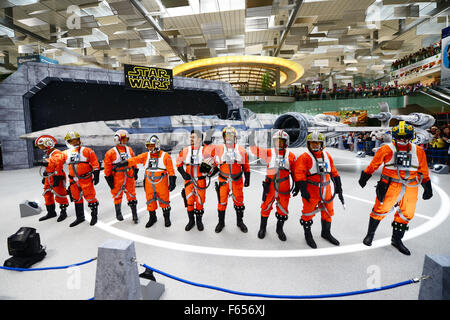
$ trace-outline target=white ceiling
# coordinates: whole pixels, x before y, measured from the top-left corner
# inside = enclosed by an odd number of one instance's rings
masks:
[[[0,0],[0,17],[4,20],[12,19],[13,24],[30,32],[27,36],[17,30],[0,26],[0,51],[8,51],[10,63],[15,64],[20,46],[31,45],[35,53],[39,52],[64,64],[100,66],[106,68],[120,68],[122,64],[144,64],[170,68],[182,62],[185,55],[189,61],[200,58],[227,55],[273,55],[287,29],[290,14],[298,0],[136,0],[159,26],[157,31],[153,27],[129,0]],[[422,45],[440,37],[440,30],[447,25],[448,11],[397,36],[400,20],[407,27],[431,16],[440,0],[430,1],[386,0],[303,0],[278,56],[298,62],[306,69],[301,81],[323,79],[332,74],[343,76],[358,75],[365,77],[378,78],[388,74],[390,62],[419,49]],[[164,3],[183,4],[182,7],[165,8]],[[38,42],[32,35],[36,35],[49,40]]]

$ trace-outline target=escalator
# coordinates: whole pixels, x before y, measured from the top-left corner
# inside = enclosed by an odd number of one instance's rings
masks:
[[[437,86],[433,89],[429,88],[424,88],[420,91],[419,92],[432,98],[438,101],[447,105],[448,106],[450,106],[450,90],[442,87]]]

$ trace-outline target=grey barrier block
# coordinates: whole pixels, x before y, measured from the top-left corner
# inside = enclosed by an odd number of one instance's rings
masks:
[[[142,291],[138,271],[134,242],[127,240],[108,240],[98,248],[95,290],[95,300],[142,300]]]
[[[33,207],[30,203],[35,204],[34,202],[31,202],[27,200],[26,200],[19,204],[19,206],[20,214],[21,218],[30,216],[39,215],[42,211],[41,207],[39,207],[36,203],[37,207],[38,208]]]
[[[141,286],[143,298],[145,300],[158,300],[164,292],[165,290],[165,285],[151,280],[141,278]]]
[[[425,255],[423,270],[422,275],[431,277],[420,281],[419,300],[450,300],[450,256],[430,255]]]
[[[449,172],[449,168],[448,166],[443,164],[438,164],[440,165],[434,165],[434,167],[430,170],[433,172],[439,174],[448,174]]]

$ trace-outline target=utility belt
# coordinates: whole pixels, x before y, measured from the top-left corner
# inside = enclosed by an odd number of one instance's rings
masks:
[[[150,170],[146,170],[144,178],[144,180],[147,179],[152,184],[156,184],[160,183],[163,179],[164,177],[168,175],[168,172],[164,172],[163,174],[159,176],[155,176],[148,174],[148,171]]]
[[[88,179],[93,173],[93,169],[92,165],[88,162],[84,161],[79,161],[77,162],[72,162],[68,164],[69,166],[72,165],[73,172],[75,173],[75,176],[68,175],[71,180],[75,180],[75,178],[80,179]],[[77,172],[77,165],[81,163],[88,164],[90,168],[90,171],[80,175]]]
[[[127,172],[132,170],[132,168],[120,167],[122,168],[118,167],[115,167],[115,165],[112,169],[113,172],[116,173],[123,172]]]
[[[331,181],[330,180],[326,182],[322,183],[321,182],[317,182],[309,180],[305,181],[309,184],[319,187],[325,187],[329,185]]]
[[[420,183],[414,184],[410,184],[413,182],[418,182],[423,179],[418,180],[417,177],[417,176],[413,178],[408,179],[404,179],[400,178],[400,179],[387,176],[383,174],[381,175],[381,179],[384,179],[388,181],[388,183],[393,182],[400,183],[407,186],[413,187],[417,187]]]
[[[267,186],[267,190],[270,186],[270,184],[273,184],[276,191],[280,194],[289,194],[290,192],[291,191],[283,192],[278,190],[278,187],[280,183],[287,181],[289,181],[289,176],[287,176],[283,178],[277,179],[266,176],[265,181],[263,181],[263,189],[265,183]]]
[[[43,196],[47,193],[49,192],[53,193],[56,197],[63,198],[65,199],[67,197],[64,195],[62,195],[58,193],[55,191],[53,186],[51,182],[50,181],[50,177],[56,175],[56,172],[51,172],[53,173],[47,173],[44,177],[44,179],[47,179],[48,184],[48,188],[46,189],[44,189]],[[65,181],[65,178],[64,179]],[[64,187],[64,184],[63,185]]]
[[[275,189],[276,193],[284,195],[290,194],[290,190],[285,192],[280,191],[278,188],[279,184],[285,181],[289,181],[289,176],[284,177],[279,179],[273,178],[266,176],[262,183],[263,188],[263,192],[262,201],[265,202],[266,200],[267,194],[269,193],[270,189],[270,185],[273,184]]]
[[[75,178],[84,179],[88,179],[93,173],[93,171],[89,171],[89,172],[79,175],[74,176],[68,175],[68,176],[71,180],[75,180]]]
[[[377,184],[376,188],[376,192],[377,198],[382,204],[384,202],[385,196],[391,183],[394,182],[402,184],[402,188],[399,197],[400,200],[402,198],[406,190],[406,187],[418,187],[424,177],[421,174],[419,180],[417,176],[413,178],[407,179],[400,179],[387,176],[383,174],[382,174],[380,179]],[[388,182],[384,182],[383,179],[387,181]]]
[[[331,178],[331,172],[320,172],[322,173],[318,173],[307,175],[307,179],[306,181],[307,183],[318,187],[321,188],[325,187],[329,185],[331,181],[331,179],[330,179],[326,182],[316,182],[308,179],[309,177],[316,176],[320,176],[321,179],[321,181],[323,176],[330,175]]]
[[[195,181],[195,179],[194,181],[192,176],[190,180],[185,183],[185,187],[187,187],[192,184],[193,184],[196,189],[202,190],[207,189],[207,186],[203,187],[198,186],[196,182]],[[198,177],[198,179],[196,181],[204,180],[207,178],[204,176],[200,176],[202,177]]]
[[[134,178],[134,169],[132,168],[119,168],[113,167],[112,171],[114,174],[119,173],[124,173],[129,179]],[[129,175],[130,174],[132,175]]]
[[[222,172],[224,171],[219,171],[219,177],[225,180],[231,179],[232,181],[236,181],[240,180],[243,174],[243,171],[240,172],[236,174],[229,174]]]

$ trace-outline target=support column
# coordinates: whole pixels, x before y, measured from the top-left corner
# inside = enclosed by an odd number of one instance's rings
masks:
[[[280,91],[280,67],[278,67],[277,66],[275,75],[276,83],[276,88],[275,95],[278,95]]]
[[[5,21],[12,24],[13,22],[13,8],[11,7],[4,9]],[[9,52],[6,50],[2,50],[4,65],[6,66],[10,64],[9,57]]]

